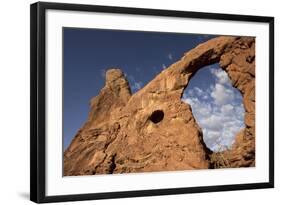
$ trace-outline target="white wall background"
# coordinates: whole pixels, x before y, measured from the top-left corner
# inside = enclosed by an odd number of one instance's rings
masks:
[[[29,4],[35,1],[11,0],[1,2],[0,13],[0,123],[0,138],[1,142],[0,147],[0,204],[32,204],[29,200]],[[280,55],[281,46],[280,42],[281,30],[281,13],[278,5],[278,1],[273,1],[257,0],[253,1],[237,0],[231,2],[223,0],[194,0],[189,2],[185,0],[175,0],[171,1],[151,0],[97,0],[93,1],[89,0],[80,1],[76,0],[60,0],[60,2],[93,4],[134,7],[194,11],[258,15],[264,15],[275,16],[275,77],[276,81],[275,86],[275,120],[276,124],[275,135],[275,157],[276,189],[241,191],[182,195],[172,196],[150,197],[106,200],[62,203],[65,204],[132,204],[198,204],[236,204],[268,204],[271,202],[279,201],[281,192],[281,178],[279,174],[281,170],[280,158],[281,152],[278,148],[281,144],[279,136],[281,135],[281,126],[277,126],[281,121],[281,114],[280,110],[281,96],[277,89],[281,87],[281,71],[278,69],[281,65],[281,59],[276,57]]]

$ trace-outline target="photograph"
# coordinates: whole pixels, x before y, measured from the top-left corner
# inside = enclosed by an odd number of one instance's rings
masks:
[[[30,6],[30,95],[30,200],[39,203],[105,199],[213,192],[273,188],[274,184],[274,16],[254,16],[246,14],[211,13],[200,11],[189,11],[98,5],[38,2]]]
[[[63,177],[72,176],[183,171],[208,169],[251,168],[255,167],[256,150],[255,141],[255,91],[256,55],[255,48],[256,40],[255,36],[219,35],[221,34],[160,32],[69,27],[63,27],[62,34],[63,90],[62,111]]]

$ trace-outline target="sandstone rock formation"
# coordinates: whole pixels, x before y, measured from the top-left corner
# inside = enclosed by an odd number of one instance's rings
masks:
[[[98,95],[91,100],[91,110],[87,122],[78,132],[69,146],[64,153],[64,175],[90,175],[97,174],[179,170],[202,169],[225,167],[246,167],[255,165],[255,39],[250,37],[228,37],[224,36],[212,39],[185,53],[181,59],[164,70],[143,88],[132,95],[127,80],[120,69],[111,69],[107,71],[105,86]],[[190,105],[181,101],[182,95],[190,80],[200,68],[217,62],[228,73],[233,85],[242,93],[245,110],[245,128],[237,135],[236,140],[231,149],[220,153],[214,153],[207,148],[203,140],[202,131],[194,118]]]

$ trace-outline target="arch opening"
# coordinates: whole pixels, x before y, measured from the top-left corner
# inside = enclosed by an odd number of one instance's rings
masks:
[[[244,116],[245,112],[244,108],[242,95],[238,89],[233,87],[227,74],[217,63],[215,64],[203,67],[196,72],[185,89],[182,96],[182,100],[190,105],[192,109],[192,112],[196,121],[203,131],[203,139],[207,147],[213,151],[217,152],[219,151],[223,151],[230,148],[234,141],[237,134],[245,127],[244,120]]]

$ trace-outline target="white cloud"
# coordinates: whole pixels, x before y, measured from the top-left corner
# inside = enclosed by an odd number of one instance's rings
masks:
[[[219,69],[211,68],[210,71],[215,77],[217,82],[220,84],[230,84],[231,82],[226,72],[221,69]]]
[[[201,119],[202,117],[202,119],[212,113],[212,108],[210,104],[205,103],[201,101],[197,98],[196,97],[194,98],[189,98],[183,99],[183,101],[191,105],[191,106],[193,110],[193,112],[196,116],[200,116]]]
[[[210,114],[209,117],[208,117],[201,119],[200,120],[200,124],[206,128],[209,129],[213,131],[217,131],[221,130],[221,128],[223,121],[223,117],[219,115],[215,115],[214,113],[208,113]]]
[[[195,86],[194,91],[195,91],[197,95],[202,96],[203,92],[200,88],[196,87]]]
[[[168,67],[164,64],[162,64],[162,69],[166,69]]]
[[[193,96],[194,92],[193,94],[193,89],[189,89],[188,91],[187,89],[188,96]],[[187,96],[184,96],[185,99]],[[186,93],[183,94],[186,95]]]
[[[127,78],[130,84],[130,87],[133,93],[134,93],[143,87],[143,82],[139,81],[137,81],[133,75],[127,75],[125,72],[125,75]]]
[[[170,52],[167,56],[169,60],[173,60],[173,56]]]
[[[221,112],[224,113],[228,114],[233,113],[234,107],[230,104],[226,104],[221,107]]]
[[[134,82],[134,83],[131,87],[132,91],[135,92],[142,88],[143,84],[142,82]]]
[[[221,84],[217,83],[214,88],[213,88],[211,92],[211,96],[212,96],[216,104],[221,105],[225,104],[232,101],[234,99],[234,95],[233,90],[232,90]]]
[[[209,95],[206,93],[204,93],[204,95],[202,97],[203,100],[205,100],[209,99]]]

